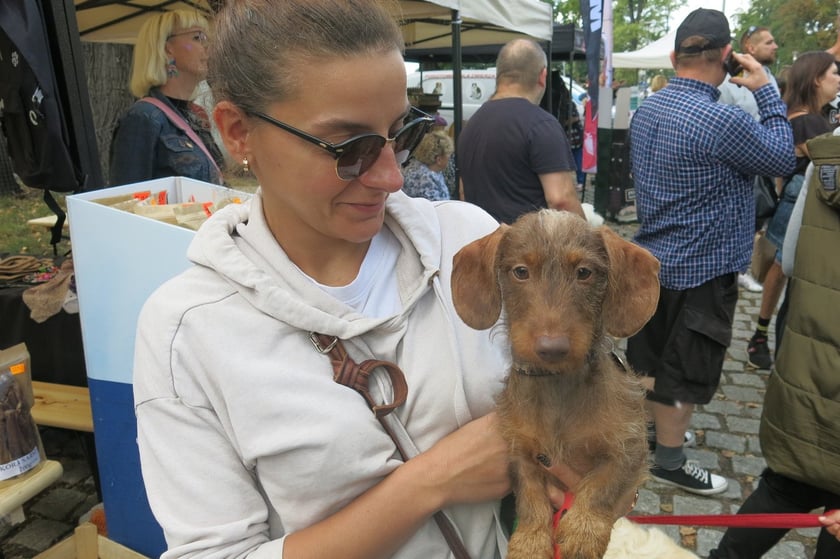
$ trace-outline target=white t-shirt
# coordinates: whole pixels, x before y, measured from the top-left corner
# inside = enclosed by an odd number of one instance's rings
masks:
[[[324,291],[366,316],[374,318],[392,316],[400,311],[401,305],[398,290],[395,268],[401,248],[398,240],[387,227],[383,226],[381,230],[372,240],[357,277],[349,284],[344,286],[328,286],[315,282]]]

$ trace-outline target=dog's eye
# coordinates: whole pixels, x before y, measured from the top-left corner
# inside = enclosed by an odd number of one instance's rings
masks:
[[[592,276],[592,272],[590,269],[583,267],[579,268],[578,268],[576,272],[578,281],[579,280],[585,280]]]
[[[525,280],[529,278],[529,269],[525,266],[517,266],[512,269],[512,273],[515,278],[519,280]]]

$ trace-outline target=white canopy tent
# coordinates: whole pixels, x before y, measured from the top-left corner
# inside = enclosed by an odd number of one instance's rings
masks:
[[[549,4],[535,0],[403,0],[398,3],[400,11],[397,15],[402,21],[403,32],[407,46],[444,47],[453,45],[452,24],[456,23],[461,28],[460,41],[462,45],[501,44],[516,36],[525,35],[540,41],[549,41],[552,37],[552,12]],[[187,9],[201,9],[210,13],[210,6],[224,2],[216,0],[74,0],[80,37],[84,41],[122,43],[133,43],[143,21],[152,13],[162,10]]]
[[[662,37],[635,51],[623,52],[616,52],[612,54],[613,68],[663,69],[664,68],[668,69],[672,68],[670,55],[674,48],[676,31],[672,31]]]
[[[460,132],[462,108],[460,87],[461,47],[504,43],[516,37],[526,36],[542,42],[550,42],[553,35],[552,8],[550,4],[536,0],[399,0],[397,7],[406,47],[444,47],[452,49],[455,107],[456,138]],[[82,41],[121,43],[133,43],[144,20],[152,13],[162,10],[187,9],[200,9],[212,14],[211,7],[223,4],[225,0],[74,0],[79,35]]]

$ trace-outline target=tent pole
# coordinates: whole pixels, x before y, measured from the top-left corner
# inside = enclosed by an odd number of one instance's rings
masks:
[[[455,142],[460,134],[463,117],[462,94],[462,71],[461,27],[462,21],[458,10],[452,10],[451,18],[452,36],[453,64],[453,113],[455,121]]]
[[[454,135],[453,140],[456,146],[461,132],[463,119],[461,65],[462,61],[461,40],[461,27],[462,21],[458,10],[452,10],[451,15],[452,40],[453,60],[452,84],[453,88],[453,101]],[[460,174],[459,167],[457,163],[457,149],[455,155],[455,183],[457,185],[457,191],[460,192]]]

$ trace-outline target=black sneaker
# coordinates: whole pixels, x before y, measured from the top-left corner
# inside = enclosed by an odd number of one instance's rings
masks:
[[[771,369],[772,362],[766,336],[753,335],[748,344],[747,352],[748,354],[748,364],[755,369]]]
[[[701,495],[711,495],[725,492],[729,484],[724,477],[711,473],[694,461],[686,460],[683,466],[675,470],[669,470],[656,466],[651,469],[651,475],[656,481],[678,487],[689,492]]]

